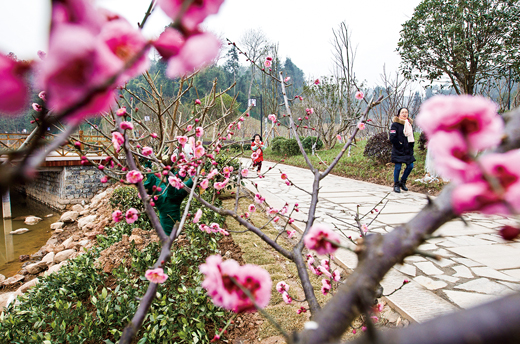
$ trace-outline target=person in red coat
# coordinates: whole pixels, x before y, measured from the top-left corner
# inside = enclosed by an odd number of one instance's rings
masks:
[[[263,158],[263,150],[265,149],[265,145],[263,144],[261,136],[259,134],[255,134],[253,137],[252,141],[251,148],[253,152],[252,156],[253,164],[253,170],[256,166],[257,170],[257,174],[260,174]]]

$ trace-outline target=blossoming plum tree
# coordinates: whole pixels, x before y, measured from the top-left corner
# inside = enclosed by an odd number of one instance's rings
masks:
[[[115,180],[136,186],[145,206],[143,214],[134,208],[113,211],[113,220],[132,223],[146,214],[161,240],[162,248],[157,263],[144,275],[151,282],[133,318],[123,333],[119,343],[130,343],[143,322],[159,285],[168,277],[163,270],[171,254],[170,248],[187,221],[189,205],[194,197],[204,206],[222,215],[230,216],[296,265],[308,308],[301,306],[297,313],[311,312],[313,318],[300,333],[289,335],[280,328],[288,343],[337,343],[358,314],[370,315],[379,284],[390,268],[408,256],[441,225],[467,211],[517,215],[520,210],[518,194],[520,187],[520,111],[515,111],[500,118],[493,103],[482,98],[462,97],[436,97],[425,103],[417,120],[429,136],[436,155],[442,158],[441,168],[455,180],[435,200],[431,200],[410,222],[385,235],[371,233],[358,214],[355,219],[361,236],[357,250],[359,264],[353,273],[341,284],[338,270],[331,270],[331,255],[343,246],[339,235],[326,226],[315,221],[320,182],[329,175],[365,124],[369,113],[383,98],[366,100],[366,107],[350,137],[341,138],[343,149],[322,173],[312,165],[297,134],[297,126],[304,120],[292,113],[291,103],[302,100],[301,96],[289,100],[285,94],[289,76],[271,73],[266,67],[271,60],[250,62],[281,87],[285,115],[281,119],[271,114],[272,127],[285,124],[293,133],[313,178],[310,207],[302,236],[290,251],[276,242],[284,232],[290,237],[296,233],[287,227],[294,221],[292,214],[299,211],[298,204],[277,209],[264,206],[265,200],[258,192],[244,214],[238,211],[238,202],[244,182],[252,181],[246,166],[233,167],[231,161],[219,167],[218,155],[240,128],[246,114],[230,124],[209,143],[202,142],[206,130],[217,123],[207,118],[206,113],[220,95],[214,86],[208,103],[194,102],[196,109],[183,123],[177,115],[180,98],[190,84],[191,73],[211,61],[217,55],[220,43],[214,36],[201,30],[200,25],[206,16],[217,12],[223,0],[190,1],[174,0],[152,0],[139,29],[135,29],[120,15],[96,9],[88,0],[53,0],[49,50],[40,62],[20,63],[0,54],[0,112],[14,113],[24,106],[27,96],[24,75],[34,72],[39,86],[46,92],[40,97],[45,103],[37,111],[38,125],[30,142],[21,150],[6,153],[6,162],[0,168],[0,192],[4,192],[10,184],[31,179],[48,151],[61,146],[67,138],[81,155],[81,162],[89,163],[89,144],[78,139],[73,134],[81,121],[100,114],[108,124],[109,134],[96,127],[111,144],[94,148],[103,150],[108,157],[98,167],[105,175],[101,181]],[[460,343],[462,338],[477,339],[481,342],[511,342],[519,337],[520,295],[514,294],[475,309],[437,318],[427,323],[379,335],[368,320],[366,327],[368,334],[358,342]],[[206,276],[202,285],[215,304],[235,312],[261,310],[269,303],[272,281],[265,269],[251,265],[240,266],[237,262],[211,255],[199,269]],[[121,85],[148,68],[147,52],[153,45],[168,63],[168,76],[180,78],[179,92],[173,101],[167,101],[148,74],[150,102],[142,99]],[[186,191],[189,196],[182,218],[166,236],[154,208],[159,195],[173,189]],[[174,20],[156,40],[145,40],[140,31],[157,5]],[[271,238],[250,221],[250,214],[263,208],[274,223],[285,223],[276,238]],[[234,209],[220,208],[200,197],[202,192],[217,192],[234,186],[236,196]],[[124,92],[128,93],[157,116],[160,130],[156,133],[149,130]],[[321,292],[327,294],[336,289],[332,300],[321,308],[309,279],[309,272],[323,277]],[[48,126],[66,123],[62,133],[46,147],[42,147],[41,135]],[[202,213],[199,208],[192,220],[204,232],[230,234],[216,223],[200,223]],[[298,302],[290,295],[288,284],[281,282],[275,287],[286,303]],[[163,183],[148,191],[143,184],[145,177],[158,179]],[[520,234],[516,227],[502,229],[503,237],[511,239]],[[288,186],[297,187],[285,172],[280,175]],[[306,250],[329,257],[320,260]],[[190,187],[182,180],[189,176],[194,181]],[[313,111],[309,107],[302,116],[311,116]],[[483,149],[490,150],[487,154],[476,154]],[[116,97],[117,86],[122,92]],[[357,99],[367,99],[359,93]]]

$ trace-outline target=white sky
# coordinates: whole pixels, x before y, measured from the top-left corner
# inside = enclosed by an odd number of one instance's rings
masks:
[[[358,79],[367,81],[367,86],[373,86],[380,81],[380,75],[385,64],[387,72],[397,72],[400,59],[395,51],[402,23],[409,19],[420,0],[321,0],[264,0],[260,1],[244,0],[226,0],[217,15],[208,18],[204,25],[219,36],[238,42],[246,30],[253,29],[261,29],[270,41],[279,43],[279,52],[282,58],[290,57],[309,79],[331,74],[332,60],[332,31],[344,20],[350,28],[352,43],[358,48],[354,68]],[[21,59],[35,58],[38,49],[46,52],[50,1],[40,0],[0,0],[0,52],[5,54],[12,51]],[[141,20],[149,4],[149,0],[95,0],[98,4],[121,14],[134,24]],[[150,36],[158,35],[170,21],[158,7],[145,28],[145,35]]]

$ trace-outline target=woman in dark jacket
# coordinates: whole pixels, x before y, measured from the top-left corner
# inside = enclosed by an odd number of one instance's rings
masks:
[[[393,118],[393,122],[390,129],[390,140],[393,146],[391,157],[391,162],[395,163],[394,174],[394,191],[400,194],[400,187],[405,191],[408,191],[406,184],[407,179],[413,168],[413,162],[416,160],[413,155],[414,144],[414,140],[412,126],[412,120],[408,116],[409,112],[407,108],[402,108],[398,110],[398,115]],[[401,179],[399,182],[399,177],[403,162],[406,166]]]

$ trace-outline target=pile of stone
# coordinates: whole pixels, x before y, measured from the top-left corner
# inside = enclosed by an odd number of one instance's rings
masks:
[[[16,302],[16,296],[20,295],[38,283],[39,277],[48,275],[57,272],[67,261],[87,252],[94,245],[97,235],[102,234],[106,226],[112,225],[112,219],[110,213],[109,199],[113,192],[113,188],[109,188],[93,197],[90,203],[84,206],[78,204],[73,206],[71,210],[63,213],[58,222],[51,224],[50,228],[54,231],[52,236],[40,250],[29,257],[29,261],[24,264],[18,274],[9,278],[0,274],[0,289],[12,289],[21,284],[14,292],[0,294],[0,311],[14,301]],[[22,261],[28,258],[20,256]],[[70,231],[70,236],[63,238]]]

